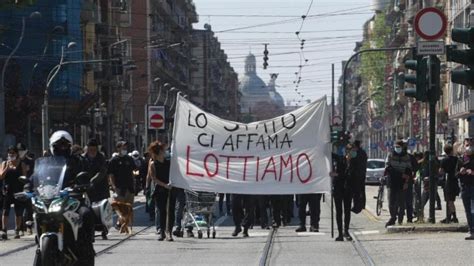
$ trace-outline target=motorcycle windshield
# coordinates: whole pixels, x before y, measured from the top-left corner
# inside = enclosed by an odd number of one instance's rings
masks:
[[[36,192],[39,197],[45,200],[51,200],[59,195],[62,187],[67,166],[66,158],[57,156],[51,157],[45,157],[39,158],[35,161],[35,165],[34,172],[32,176],[33,184]]]

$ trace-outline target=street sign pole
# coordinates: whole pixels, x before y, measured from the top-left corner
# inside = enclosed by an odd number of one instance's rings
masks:
[[[430,202],[429,207],[429,223],[435,223],[435,198],[437,186],[435,163],[435,159],[436,153],[435,148],[436,120],[436,104],[438,100],[434,99],[429,102],[430,119],[429,132],[429,148],[430,152],[429,161],[429,198]],[[431,62],[428,66],[428,71],[429,75],[428,80],[429,92],[431,93],[440,88],[436,88],[433,86],[438,86],[438,84],[433,84],[432,69],[432,65]],[[437,57],[434,55],[429,56],[432,58]]]

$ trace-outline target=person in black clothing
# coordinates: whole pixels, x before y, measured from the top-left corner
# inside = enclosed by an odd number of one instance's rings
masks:
[[[300,222],[300,226],[294,231],[299,232],[304,232],[307,230],[305,225],[306,223],[306,206],[309,205],[310,219],[310,227],[309,232],[319,232],[320,208],[320,203],[322,194],[298,194],[299,199],[298,214]]]
[[[357,152],[357,157],[356,155],[357,162],[356,164],[358,169],[354,169],[354,174],[358,180],[356,190],[353,194],[354,200],[354,208],[352,209],[355,213],[359,213],[363,209],[365,209],[366,199],[365,183],[368,157],[366,152],[361,146],[361,140],[355,140],[353,146],[353,150]]]
[[[288,212],[287,208],[288,206],[287,202],[288,198],[286,195],[271,195],[270,197],[272,212],[273,220],[272,227],[277,228],[281,226],[282,225],[286,226],[288,221]]]
[[[33,185],[30,178],[33,173],[34,169],[34,156],[27,150],[26,146],[22,143],[18,143],[16,146],[18,150],[18,152],[20,159],[27,167],[26,175],[27,179],[23,189],[32,189]],[[22,231],[27,231],[30,236],[33,232],[32,229],[33,217],[33,213],[32,202],[28,200],[29,201],[23,202],[24,208],[22,223]]]
[[[231,214],[231,194],[223,193],[219,193],[219,200],[218,205],[219,209],[219,213],[221,216],[224,215],[223,208],[224,202],[224,198],[225,196],[226,209],[226,213],[229,217]]]
[[[474,240],[474,207],[471,205],[474,204],[474,147],[468,146],[465,151],[464,160],[459,170],[458,175],[461,185],[461,198],[462,198],[466,216],[467,220],[469,233],[465,238],[465,240]]]
[[[107,179],[105,176],[107,169],[107,165],[105,157],[98,151],[98,142],[94,139],[90,139],[87,145],[86,152],[83,157],[84,157],[85,169],[91,177],[95,176],[99,173],[98,181],[94,182],[94,186],[92,190],[88,193],[89,198],[91,202],[99,202],[110,197],[109,187]],[[107,239],[108,229],[103,225],[101,229],[103,240]],[[96,225],[101,223],[100,221],[96,221]]]
[[[338,231],[338,236],[335,241],[344,241],[344,236],[350,240],[349,229],[350,222],[351,216],[352,192],[352,188],[347,171],[347,167],[349,159],[350,159],[344,150],[342,144],[338,149],[337,153],[332,153],[333,161],[333,171],[330,173],[333,178],[333,194],[335,203],[336,213],[336,220]],[[351,146],[348,146],[348,150],[347,153],[349,153]],[[343,225],[343,214],[344,216],[344,228]]]
[[[165,159],[165,154],[167,149],[167,145],[156,140],[155,142],[151,143],[148,150],[149,150],[152,160],[149,165],[149,174],[156,185],[154,192],[155,204],[158,207],[161,231],[158,241],[162,241],[165,239],[168,241],[173,241],[172,232],[171,234],[175,220],[176,189],[171,187],[169,184],[170,178],[170,161]]]
[[[134,185],[133,172],[135,168],[135,164],[132,158],[128,154],[127,150],[128,146],[125,141],[120,141],[116,143],[116,148],[119,155],[111,159],[108,168],[109,180],[112,190],[117,194],[116,200],[125,202],[133,205],[134,199]]]
[[[49,140],[50,144],[50,156],[58,156],[66,158],[67,165],[62,189],[66,187],[73,187],[78,182],[85,182],[85,180],[76,180],[76,176],[81,172],[85,171],[85,164],[81,156],[72,155],[71,150],[72,144],[73,142],[72,137],[67,131],[60,130],[53,133]],[[82,225],[78,232],[77,249],[75,252],[78,256],[78,260],[77,265],[94,265],[95,252],[93,247],[94,237],[94,216],[90,208],[81,203],[82,204],[78,211],[79,214],[82,220]]]
[[[86,171],[88,172],[90,176],[94,176],[105,171],[107,167],[107,163],[105,158],[103,154],[98,151],[98,142],[94,139],[90,139],[87,145],[87,150],[83,157],[84,157],[85,167]],[[102,181],[94,183],[95,187],[94,188],[94,193],[88,196],[92,202],[97,202],[110,197],[109,186],[106,178],[101,178]]]
[[[28,169],[26,164],[19,159],[18,150],[16,147],[10,146],[7,151],[8,153],[8,159],[2,163],[0,171],[0,181],[4,181],[4,186],[3,190],[4,197],[2,219],[3,228],[2,239],[7,239],[8,219],[11,204],[14,204],[15,216],[15,239],[20,238],[20,232],[22,228],[22,217],[24,206],[24,204],[14,198],[14,194],[23,191],[23,184],[19,178],[26,175]]]
[[[444,148],[444,152],[446,153],[446,157],[441,161],[441,165],[439,170],[439,174],[447,176],[444,187],[444,195],[447,206],[446,211],[446,218],[440,221],[442,223],[451,223],[449,222],[459,223],[456,215],[456,211],[454,203],[456,198],[459,194],[460,190],[458,185],[458,181],[456,175],[455,175],[458,163],[458,159],[453,153],[453,147],[447,143]]]
[[[254,222],[255,216],[255,211],[256,201],[254,196],[252,195],[232,194],[232,207],[233,219],[235,226],[232,236],[236,237],[242,230],[243,225],[243,237],[249,237],[248,230]]]

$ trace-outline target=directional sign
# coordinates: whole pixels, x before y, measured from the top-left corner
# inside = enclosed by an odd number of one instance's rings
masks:
[[[165,110],[164,106],[148,106],[148,128],[157,130],[161,129],[165,129]]]
[[[447,19],[444,13],[440,10],[436,8],[432,7],[428,7],[420,10],[415,16],[414,25],[415,30],[418,35],[422,38],[426,40],[434,40],[438,39],[444,35],[446,31],[447,25]]]

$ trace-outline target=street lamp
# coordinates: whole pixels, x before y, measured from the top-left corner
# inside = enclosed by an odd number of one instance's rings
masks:
[[[43,151],[47,150],[49,142],[48,138],[49,134],[49,107],[48,109],[49,101],[49,88],[53,79],[56,77],[64,63],[64,53],[65,49],[70,49],[77,46],[77,43],[73,42],[69,42],[67,47],[61,46],[61,56],[59,64],[52,68],[47,77],[46,86],[44,93],[43,105],[42,108],[42,147]]]
[[[2,70],[0,85],[1,86],[0,91],[0,148],[2,153],[4,150],[4,143],[6,131],[5,128],[5,85],[4,87],[5,80],[5,76],[6,70],[10,60],[16,52],[22,43],[25,31],[26,19],[25,15],[22,18],[22,26],[20,36],[16,45],[12,50],[4,62]],[[32,19],[41,19],[41,13],[37,11],[30,13],[29,18]]]
[[[169,92],[174,92],[172,91],[178,90],[174,87],[171,87],[168,91],[167,89],[166,97],[164,103],[165,107],[167,104]]]

